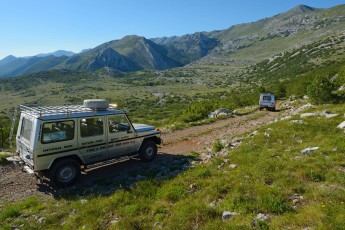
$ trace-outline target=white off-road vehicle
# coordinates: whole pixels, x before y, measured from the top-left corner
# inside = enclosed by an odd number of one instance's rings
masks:
[[[19,106],[21,114],[16,137],[16,153],[7,160],[18,161],[24,165],[24,170],[32,174],[41,175],[39,174],[47,175],[53,183],[62,186],[69,186],[74,184],[78,179],[82,169],[87,168],[97,167],[133,157],[138,157],[144,161],[150,161],[154,159],[157,153],[157,145],[161,144],[160,131],[151,126],[142,124],[132,124],[124,111],[118,110],[110,106],[107,100],[85,100],[83,105],[75,106],[33,106],[23,105]]]
[[[275,111],[276,107],[276,102],[275,95],[270,93],[262,93],[261,95],[260,93],[259,106],[260,110],[262,110],[264,108],[271,111]]]

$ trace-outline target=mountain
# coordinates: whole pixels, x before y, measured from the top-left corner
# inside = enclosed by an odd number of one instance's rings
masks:
[[[233,26],[225,30],[211,32],[207,35],[220,41],[219,45],[212,50],[211,54],[193,64],[198,65],[206,65],[217,62],[223,65],[231,65],[239,63],[240,66],[246,66],[271,57],[277,54],[291,50],[340,32],[344,31],[345,27],[345,5],[341,5],[328,9],[318,9],[303,5],[300,5],[288,11],[274,16],[270,18],[266,18],[255,22],[242,24]]]
[[[74,53],[70,51],[59,50],[52,53],[46,54],[40,54],[30,57],[17,57],[10,55],[1,60],[0,61],[0,77],[9,77],[18,76],[24,74],[47,70],[53,68],[69,57],[74,55]]]
[[[194,34],[190,34],[179,37],[174,36],[169,38],[166,37],[162,38],[156,38],[150,39],[154,42],[158,44],[166,47],[169,53],[169,57],[173,58],[173,59],[177,60],[185,65],[197,60],[205,56],[214,48],[219,44],[219,39],[209,37],[206,33],[196,33]]]
[[[39,57],[33,56],[35,57],[25,58],[17,58],[10,62],[6,65],[0,66],[0,77],[10,77],[37,72],[51,69],[62,62],[68,58],[65,56],[58,57],[52,56],[43,57]]]
[[[42,54],[34,55],[37,57],[42,57],[53,56],[58,57],[65,56],[70,57],[74,55],[75,55],[75,53],[71,51],[59,50],[52,53]]]
[[[58,67],[75,70],[94,71],[104,68],[109,68],[122,71],[134,71],[144,69],[164,69],[182,66],[180,63],[172,59],[167,56],[168,53],[167,49],[143,37],[133,35],[127,36],[119,40],[110,41],[90,50],[76,55],[68,59]]]
[[[254,22],[235,25],[227,29],[207,32],[198,32],[181,36],[177,36],[148,39],[134,35],[127,36],[119,40],[113,40],[70,57],[57,59],[51,58],[52,63],[47,59],[43,62],[45,66],[39,67],[37,60],[17,59],[11,57],[0,61],[0,77],[6,77],[16,76],[35,70],[48,70],[45,68],[56,68],[83,71],[96,71],[104,69],[109,73],[129,72],[146,69],[161,70],[184,66],[195,68],[225,66],[235,69],[241,69],[263,60],[271,58],[278,54],[289,51],[341,32],[345,30],[345,5],[341,5],[327,9],[319,9],[304,5],[300,5],[286,12]],[[30,67],[30,63],[36,66]]]
[[[14,57],[16,56],[10,55],[6,57],[1,60],[0,61],[0,66],[3,66],[8,64],[12,62],[18,58]]]

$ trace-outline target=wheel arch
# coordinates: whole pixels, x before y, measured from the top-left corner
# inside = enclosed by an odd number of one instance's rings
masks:
[[[66,159],[72,159],[79,163],[80,166],[84,165],[84,163],[78,155],[73,154],[73,155],[64,156],[56,158],[52,161],[49,167],[49,169],[51,169],[53,165],[57,163],[59,161]]]
[[[154,136],[145,138],[144,139],[141,144],[139,148],[139,150],[140,150],[144,143],[150,141],[152,141],[157,145],[161,144],[163,141],[161,140],[162,139],[156,136]]]

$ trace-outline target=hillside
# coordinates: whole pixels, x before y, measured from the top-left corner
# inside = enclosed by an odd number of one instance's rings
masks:
[[[0,222],[4,228],[24,226],[31,228],[53,229],[64,228],[117,229],[195,229],[279,229],[290,228],[335,229],[343,224],[345,209],[344,202],[344,178],[345,180],[343,153],[345,149],[342,141],[344,132],[337,127],[343,120],[344,106],[302,106],[306,101],[287,101],[286,105],[292,108],[278,114],[265,112],[238,118],[230,118],[223,126],[216,129],[200,129],[197,136],[182,136],[184,142],[206,139],[202,148],[191,152],[182,152],[176,156],[172,150],[176,147],[183,148],[179,140],[169,142],[169,135],[165,135],[169,145],[162,147],[156,161],[148,164],[141,164],[135,160],[121,163],[87,172],[83,177],[84,186],[80,184],[70,189],[53,190],[44,184],[39,189],[23,189],[25,184],[35,187],[31,180],[17,180],[18,192],[15,197],[24,200],[19,202],[4,202],[1,207]],[[24,177],[22,173],[1,166],[2,174],[10,181]],[[321,115],[325,109],[339,115],[331,118]],[[318,117],[301,117],[306,112],[316,113]],[[254,125],[259,119],[267,121],[262,126]],[[246,128],[234,135],[232,131],[242,127]],[[312,146],[314,151],[302,151]],[[218,141],[213,139],[213,135],[222,138]],[[1,192],[9,191],[1,188]]]
[[[198,32],[181,36],[168,37],[147,39],[143,37],[133,35],[105,43],[99,46],[71,57],[66,60],[58,59],[47,61],[35,67],[30,67],[32,61],[18,60],[14,62],[8,62],[9,59],[0,61],[0,77],[11,77],[38,71],[56,68],[83,71],[94,71],[103,70],[116,75],[123,75],[118,72],[131,72],[145,69],[158,70],[175,68],[188,65],[196,68],[226,66],[237,70],[283,52],[291,50],[340,32],[345,30],[345,5],[341,5],[328,9],[318,9],[303,5],[300,5],[288,11],[272,17],[263,19],[255,22],[236,25],[224,30],[205,32]]]
[[[344,31],[344,24],[345,20],[344,16],[345,10],[345,6],[343,5],[328,9],[317,9],[302,5],[283,13],[270,18],[266,18],[256,22],[243,24],[233,26],[228,29],[221,31],[210,32],[210,36],[216,38],[222,42],[215,48],[211,54],[192,65],[212,65],[216,64],[220,65],[241,66],[245,66],[270,57],[283,52],[288,51],[332,35],[332,34]]]

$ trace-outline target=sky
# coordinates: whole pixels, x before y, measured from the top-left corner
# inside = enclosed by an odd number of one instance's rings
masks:
[[[93,48],[103,43],[121,38],[127,35],[139,35],[148,38],[176,36],[198,32],[227,29],[233,25],[260,20],[286,11],[298,5],[302,4],[318,8],[329,8],[341,4],[345,4],[345,0],[241,0],[130,0],[0,0],[0,59],[10,55],[18,57],[36,55],[40,53],[47,53],[59,50],[66,50],[76,52],[89,48]]]

